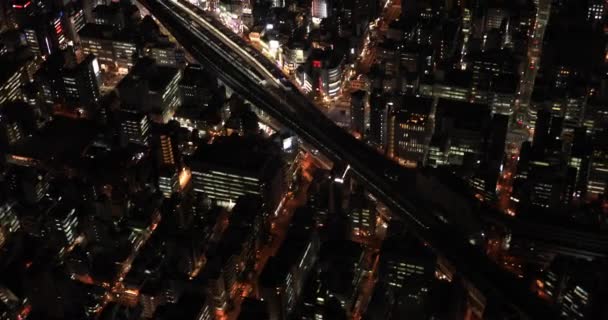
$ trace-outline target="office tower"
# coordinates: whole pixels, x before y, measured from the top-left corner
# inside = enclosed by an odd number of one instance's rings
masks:
[[[558,208],[562,203],[562,199],[566,187],[563,175],[565,172],[555,167],[551,167],[545,162],[538,161],[532,163],[528,180],[532,185],[529,195],[530,199],[530,203],[534,206],[542,208]]]
[[[490,90],[492,82],[497,78],[505,76],[516,75],[517,71],[518,62],[509,50],[503,49],[505,50],[491,50],[483,52],[473,53],[469,54],[468,58],[470,58],[472,70],[472,97],[477,101],[484,102],[486,94]]]
[[[578,259],[557,255],[546,268],[534,285],[534,289],[540,297],[554,303],[560,311],[560,317],[564,319],[584,319],[595,318],[599,319],[606,316],[605,304],[602,303],[605,290],[601,288],[606,285],[606,279],[603,275],[602,269],[606,267],[605,263],[601,260],[597,261]]]
[[[367,196],[361,189],[357,192],[354,192],[351,196],[348,216],[349,216],[351,232],[356,237],[370,237],[375,235],[377,214],[376,207],[373,201],[367,197]]]
[[[15,20],[20,28],[22,28],[33,22],[36,11],[36,5],[31,2],[33,1],[27,0],[12,0],[12,7]]]
[[[176,68],[160,66],[156,64],[154,60],[147,58],[143,58],[138,60],[137,64],[132,68],[127,76],[121,80],[117,87],[117,90],[123,105],[149,115],[158,122],[166,123],[170,118],[181,103],[179,94],[178,85],[182,75],[181,71]]]
[[[20,230],[21,226],[19,219],[15,210],[15,203],[5,203],[0,206],[0,229],[3,229],[4,233],[9,235]]]
[[[29,307],[30,305],[25,303],[15,295],[13,291],[2,285],[0,288],[0,315],[8,319],[17,319],[22,316],[20,314],[24,308],[20,307],[24,304]]]
[[[388,105],[387,101],[380,90],[374,90],[370,96],[369,135],[368,139],[371,144],[382,149],[386,146],[387,136]]]
[[[42,200],[49,190],[51,177],[51,173],[31,168],[21,168],[23,169],[16,170],[18,175],[20,186],[18,191],[22,197],[23,201],[28,204],[35,204]]]
[[[22,86],[28,82],[30,69],[33,64],[31,54],[23,50],[19,50],[15,52],[6,54],[0,57],[0,64],[3,66],[0,71],[0,105],[10,101],[15,101],[22,100]]]
[[[350,107],[351,125],[350,127],[352,131],[357,133],[361,137],[363,137],[365,132],[365,118],[366,100],[367,92],[359,90],[351,94],[351,103]]]
[[[498,164],[499,167],[503,161],[504,155],[509,123],[509,117],[505,115],[496,114],[492,117],[491,124],[489,130],[487,139],[486,162],[494,162]]]
[[[584,119],[584,114],[587,102],[587,97],[583,95],[577,97],[567,97],[564,102],[563,121],[563,133],[570,135],[579,127],[583,125]]]
[[[247,196],[239,199],[231,214],[228,226],[218,243],[209,249],[206,254],[207,264],[202,274],[207,280],[207,291],[217,312],[225,313],[230,302],[236,298],[239,281],[250,272],[254,270],[255,264],[256,252],[259,248],[260,224],[264,223],[263,219],[265,209],[262,207],[263,203],[257,196]]]
[[[507,10],[500,8],[488,8],[485,18],[485,30],[488,31],[492,29],[500,29],[502,24],[505,19],[508,19],[508,14]]]
[[[51,33],[53,37],[52,38],[56,44],[58,49],[65,49],[68,44],[68,38],[66,37],[66,33],[64,12],[61,11],[51,16],[51,20],[52,32]]]
[[[79,63],[76,62],[72,52],[57,52],[49,57],[35,75],[36,81],[40,88],[43,98],[48,105],[57,104],[77,110],[82,115],[90,117],[96,115],[97,108],[100,97],[100,68],[97,59],[91,55],[87,56],[84,60]]]
[[[120,127],[121,139],[123,144],[129,143],[133,143],[141,145],[148,145],[149,141],[149,136],[150,122],[147,116],[134,110],[123,109],[119,111],[118,115]]]
[[[45,8],[42,2],[28,1],[19,7],[14,8],[18,24],[20,28],[25,35],[26,42],[34,54],[45,57],[61,49],[65,49],[69,43],[68,33],[70,26],[70,22],[65,13],[63,8]]]
[[[11,120],[7,117],[3,116],[0,120],[0,147],[6,148],[15,144],[19,142],[24,136],[23,130],[21,125],[16,121]]]
[[[89,55],[80,63],[72,69],[63,74],[63,82],[65,87],[66,99],[69,103],[76,105],[91,114],[96,110],[94,107],[98,102],[100,97],[99,85],[100,81],[100,69],[98,61],[94,56]]]
[[[587,20],[594,22],[600,22],[603,20],[606,13],[606,2],[601,0],[592,0],[588,2],[587,15]]]
[[[295,41],[295,39],[285,44],[282,48],[283,57],[282,58],[287,69],[291,72],[296,72],[297,68],[304,64],[307,60],[311,52],[310,46],[307,42],[301,41]]]
[[[534,129],[533,142],[532,146],[534,155],[541,158],[548,150],[556,148],[562,133],[563,122],[564,118],[553,116],[549,110],[544,109],[538,111],[535,127]]]
[[[313,19],[313,23],[319,24],[320,23],[322,19],[328,18],[331,13],[332,8],[331,7],[331,0],[313,0],[312,3],[312,9],[311,14]]]
[[[157,65],[178,68],[186,64],[185,52],[172,43],[158,43],[147,47],[145,50],[147,56],[155,60]]]
[[[470,101],[471,97],[472,79],[472,72],[459,70],[448,70],[443,73],[444,74],[438,73],[437,79],[431,83],[424,82],[420,84],[420,95],[427,97],[435,97],[449,100]]]
[[[588,196],[595,197],[602,195],[606,195],[608,191],[608,133],[606,130],[601,134],[594,138],[593,149],[591,156],[591,161],[587,188]]]
[[[363,25],[374,19],[378,14],[380,7],[379,2],[375,0],[353,0],[345,3],[346,6],[349,6],[348,9],[350,12],[350,17],[353,24],[359,23]]]
[[[301,86],[305,88],[305,91],[311,90],[320,95],[330,98],[335,98],[340,94],[342,74],[344,60],[344,56],[339,54],[333,50],[328,50],[324,51],[316,48],[309,57],[309,62],[301,68],[297,69],[296,74],[297,80]]]
[[[490,108],[486,105],[439,99],[435,119],[436,122],[434,135],[438,136],[436,142],[446,141],[441,138],[449,140],[449,147],[447,156],[449,164],[456,165],[470,165],[477,162],[481,156],[484,147],[487,134],[487,130],[490,125]]]
[[[334,239],[323,242],[321,246],[319,259],[320,273],[319,275],[323,293],[319,296],[324,299],[335,297],[346,310],[353,308],[356,302],[356,293],[362,281],[363,276],[368,269],[364,251],[362,245],[353,241],[345,240]],[[323,319],[333,319],[324,317]]]
[[[250,229],[239,225],[231,224],[223,235],[222,239],[218,245],[215,253],[212,251],[208,252],[208,256],[212,257],[216,255],[220,257],[222,275],[231,300],[234,299],[233,289],[237,284],[238,279],[250,269],[251,265],[251,261],[254,257],[253,234]]]
[[[214,143],[201,145],[191,159],[192,179],[195,192],[201,193],[221,206],[232,207],[238,198],[248,194],[252,194],[261,196],[268,211],[273,212],[277,207],[283,195],[285,184],[283,171],[284,167],[280,154],[279,147],[268,140],[264,140],[254,137],[229,136],[215,139]]]
[[[216,78],[212,76],[200,65],[189,64],[183,72],[183,75],[179,83],[179,88],[182,104],[182,106],[208,107],[211,100],[218,85]]]
[[[265,301],[254,299],[255,298],[246,297],[243,301],[241,305],[241,309],[239,314],[237,320],[269,320],[270,318],[268,311],[267,303]]]
[[[304,211],[297,211],[288,229],[286,238],[276,254],[269,259],[260,276],[261,296],[266,303],[268,308],[269,319],[286,319],[293,314],[297,303],[300,299],[306,281],[309,277],[319,256],[320,244],[319,236],[313,226],[313,220],[309,213]]]
[[[171,136],[163,134],[161,134],[159,138],[160,142],[161,157],[162,163],[162,164],[167,165],[175,165],[175,159],[174,152],[175,152],[171,137]]]
[[[410,317],[419,318],[425,318],[431,310],[426,308],[430,301],[436,266],[436,257],[426,248],[412,239],[402,235],[390,235],[383,243],[380,253],[378,280],[375,286],[372,298],[366,312],[366,317],[373,320],[386,319],[398,319]]]
[[[124,28],[128,20],[128,12],[125,12],[127,6],[124,6],[118,2],[113,2],[109,4],[104,4],[95,6],[92,10],[92,14],[94,18],[94,23],[100,25],[105,25],[113,27],[113,28],[122,29]]]
[[[285,2],[287,1],[283,0],[272,0],[272,7],[281,7],[279,8],[285,7]]]
[[[436,258],[431,252],[413,239],[402,236],[395,236],[391,235],[383,244],[381,250],[381,257],[379,269],[381,281],[386,282],[394,291],[407,286],[413,282],[424,283],[427,289],[434,276],[436,265]]]
[[[513,106],[519,80],[517,76],[513,75],[502,75],[504,76],[494,77],[490,86],[490,91],[488,92],[487,103],[491,106],[493,114],[512,115],[513,113]]]
[[[396,104],[389,116],[388,122],[387,155],[404,165],[415,166],[419,164],[423,164],[427,156],[428,149],[432,133],[433,122],[432,118],[433,102],[432,98],[420,98],[412,96],[404,96],[396,98]]]
[[[103,25],[99,25],[88,23],[79,31],[80,42],[83,52],[87,55],[91,54],[98,58],[102,70],[117,69],[119,73],[126,74],[134,64],[137,51],[136,39],[128,33],[119,31],[111,26]]]
[[[49,228],[52,233],[56,236],[59,241],[65,245],[70,245],[73,243],[77,236],[78,218],[76,214],[76,209],[61,203],[54,207],[49,214],[51,220]]]
[[[68,24],[68,35],[69,39],[75,43],[80,43],[79,33],[86,24],[86,20],[85,13],[83,6],[74,4],[69,8],[68,19],[69,23]]]
[[[574,197],[579,198],[585,196],[587,191],[587,187],[590,171],[590,163],[592,152],[591,142],[584,127],[575,129],[570,156],[568,162],[568,166],[574,168],[576,171]]]
[[[169,198],[175,193],[179,190],[179,179],[178,172],[176,168],[171,166],[164,166],[159,169],[158,186],[159,190],[161,191],[165,198]]]

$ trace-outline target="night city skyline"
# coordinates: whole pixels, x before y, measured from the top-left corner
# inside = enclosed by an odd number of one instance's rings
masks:
[[[0,2],[0,320],[174,320],[381,320],[608,319],[608,0],[6,0]]]

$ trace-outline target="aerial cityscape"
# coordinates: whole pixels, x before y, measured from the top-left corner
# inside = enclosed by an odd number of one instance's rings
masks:
[[[0,320],[357,320],[608,319],[608,0],[1,0],[0,5]]]

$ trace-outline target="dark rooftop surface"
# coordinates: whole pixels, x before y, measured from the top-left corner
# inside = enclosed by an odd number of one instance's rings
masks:
[[[78,33],[81,38],[90,39],[96,39],[116,41],[127,42],[135,43],[135,37],[129,32],[122,31],[112,26],[108,25],[103,25],[91,23],[87,23]]]
[[[157,65],[153,59],[149,58],[141,58],[130,71],[128,75],[124,77],[117,87],[118,91],[126,90],[139,86],[143,81],[147,84],[149,90],[160,93],[164,92],[168,85],[180,71],[176,68]]]
[[[81,119],[76,120],[62,117],[57,117],[40,132],[35,134],[14,146],[9,154],[16,156],[31,158],[44,162],[63,164],[75,164],[79,160],[82,153],[98,132],[97,128],[92,121]]]
[[[0,56],[0,85],[2,85],[22,67],[24,63],[33,58],[33,56],[30,51],[27,47],[22,47],[13,52]]]
[[[272,168],[278,168],[279,162],[277,158],[279,155],[279,149],[272,141],[253,137],[232,136],[218,137],[213,144],[204,144],[200,146],[192,157],[193,168],[200,164],[232,170],[237,170],[251,174],[255,174],[260,177],[269,172],[273,172]]]
[[[467,102],[447,100],[445,99],[439,99],[437,107],[436,117],[438,122],[438,128],[442,127],[441,122],[443,120],[449,120],[453,121],[453,128],[472,130],[482,130],[490,119],[490,108],[486,105]]]

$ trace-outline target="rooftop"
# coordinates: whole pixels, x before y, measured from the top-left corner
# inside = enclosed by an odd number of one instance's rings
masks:
[[[93,122],[87,120],[81,119],[76,120],[62,117],[55,117],[43,130],[22,141],[13,147],[10,153],[13,157],[23,157],[49,163],[68,164],[75,164],[80,158],[85,149],[91,142],[98,131]]]
[[[128,32],[124,30],[120,30],[110,25],[103,25],[91,23],[87,23],[78,33],[80,38],[89,39],[97,39],[135,43],[136,39],[132,32]]]
[[[194,171],[197,167],[204,166],[242,172],[260,177],[270,173],[271,174],[280,167],[281,163],[278,157],[280,156],[280,148],[271,141],[257,137],[245,137],[232,135],[234,136],[228,136],[218,137],[213,144],[202,144],[191,158]]]
[[[117,87],[118,91],[127,90],[131,88],[140,86],[143,81],[147,85],[149,90],[155,92],[164,92],[170,82],[180,73],[179,69],[171,67],[157,65],[154,59],[148,58],[143,58],[138,60],[127,76],[124,77]]]

